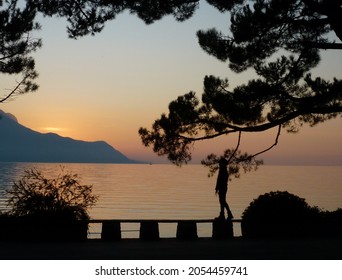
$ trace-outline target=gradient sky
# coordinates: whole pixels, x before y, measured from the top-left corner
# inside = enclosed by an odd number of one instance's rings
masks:
[[[142,146],[138,133],[139,126],[150,127],[154,120],[167,110],[168,103],[178,96],[193,90],[200,96],[202,92],[204,76],[209,74],[229,79],[231,87],[241,84],[253,76],[251,70],[240,75],[230,72],[227,64],[207,55],[197,44],[196,30],[216,27],[224,32],[228,31],[229,17],[219,12],[202,1],[200,8],[190,20],[179,24],[171,17],[167,17],[151,25],[146,25],[135,16],[124,13],[108,23],[103,31],[95,36],[89,36],[75,40],[67,38],[66,23],[63,19],[41,18],[42,30],[35,36],[43,38],[43,46],[34,56],[36,60],[36,67],[40,75],[37,81],[41,87],[37,92],[27,94],[0,106],[2,110],[14,114],[21,124],[40,132],[53,132],[76,139],[89,141],[104,140],[132,159],[156,162],[165,162],[165,158],[159,158],[149,149]],[[282,133],[278,146],[263,156],[265,163],[276,164],[342,164],[342,120],[340,118],[312,128],[304,127],[297,135]],[[324,51],[322,55],[322,61],[318,68],[313,71],[313,75],[331,79],[333,77],[341,78],[342,68],[342,51]],[[221,153],[225,149],[235,145],[236,136],[231,136],[212,141],[195,144],[194,157],[195,164],[210,152]],[[273,143],[276,131],[270,131],[261,135],[244,134],[241,149],[253,152],[266,148]],[[14,85],[15,78],[0,76],[1,91]]]

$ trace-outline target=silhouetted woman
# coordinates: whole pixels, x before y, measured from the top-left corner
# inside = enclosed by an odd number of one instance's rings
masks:
[[[226,208],[228,216],[228,219],[233,219],[233,216],[228,204],[226,200],[226,196],[228,189],[228,182],[229,176],[227,168],[228,164],[227,160],[223,158],[222,157],[219,161],[219,169],[216,186],[215,190],[219,197],[220,209],[220,214],[218,218],[219,219],[225,219],[224,211]]]

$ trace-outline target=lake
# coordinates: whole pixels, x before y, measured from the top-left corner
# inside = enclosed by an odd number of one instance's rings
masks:
[[[99,195],[99,199],[95,207],[89,210],[92,219],[211,219],[219,215],[218,199],[215,195],[216,174],[212,178],[207,177],[208,169],[200,165],[189,165],[181,167],[164,164],[143,165],[99,164],[63,164],[29,163],[0,163],[0,209],[5,210],[5,190],[22,177],[24,171],[33,167],[43,171],[49,179],[55,176],[60,172],[60,165],[72,172],[80,175],[81,183],[93,185],[94,194]],[[289,192],[306,199],[309,205],[331,211],[342,207],[342,166],[265,166],[260,167],[257,171],[242,175],[240,179],[234,179],[230,182],[228,194],[228,202],[235,218],[240,218],[244,210],[252,200],[267,192],[280,190]],[[168,236],[175,232],[175,226],[166,224],[161,230],[161,236]],[[210,230],[206,224],[199,226],[199,236],[210,236]],[[122,229],[127,231],[126,237],[134,237],[139,234],[131,228],[134,224]],[[95,225],[90,229],[95,233],[100,231]]]

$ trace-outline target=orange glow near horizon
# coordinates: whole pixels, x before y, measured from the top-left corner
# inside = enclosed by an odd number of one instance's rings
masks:
[[[64,131],[66,129],[55,127],[44,127],[40,129],[47,132],[51,132],[55,133]]]

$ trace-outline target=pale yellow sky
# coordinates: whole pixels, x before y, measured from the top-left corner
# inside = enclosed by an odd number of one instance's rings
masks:
[[[182,24],[169,17],[148,26],[134,16],[123,14],[108,24],[100,34],[75,40],[68,39],[64,21],[50,18],[40,20],[44,29],[36,35],[43,38],[43,47],[35,55],[39,77],[37,81],[41,87],[37,92],[27,94],[5,104],[1,104],[1,109],[15,115],[21,124],[40,132],[54,132],[64,136],[87,141],[104,140],[129,157],[134,159],[157,162],[164,161],[142,145],[138,133],[139,126],[150,127],[154,120],[166,111],[170,101],[192,90],[201,96],[204,76],[208,74],[228,78],[232,87],[248,80],[253,74],[249,72],[237,75],[231,72],[227,65],[206,54],[197,44],[196,30],[216,27],[226,32],[230,18],[203,3],[194,17]],[[283,131],[278,147],[264,156],[266,162],[282,164],[295,163],[301,164],[336,163],[342,164],[341,132],[342,120],[338,119],[312,128],[303,128],[297,135],[288,135]],[[342,67],[342,54],[336,50],[324,53],[322,62],[314,74],[329,78],[335,76],[341,79]],[[221,153],[224,149],[236,145],[233,136],[214,141],[197,143],[194,155],[197,162],[211,152]],[[274,130],[262,135],[243,135],[243,147],[252,152],[260,147],[266,147],[271,144],[275,135]],[[1,89],[9,88],[14,82],[14,77],[6,78],[0,77]]]

